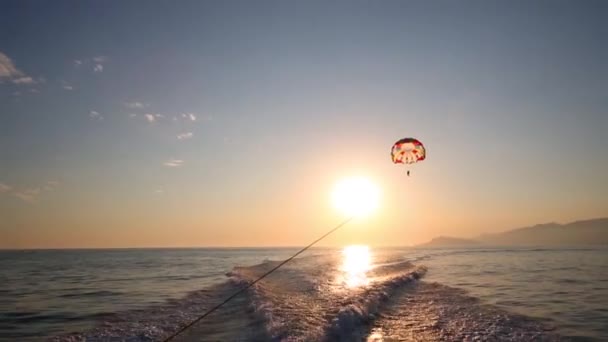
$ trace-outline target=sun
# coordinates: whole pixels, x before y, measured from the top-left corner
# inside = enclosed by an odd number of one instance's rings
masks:
[[[378,206],[380,192],[378,187],[368,179],[363,177],[354,177],[341,180],[335,186],[332,195],[332,200],[335,207],[346,215],[360,217],[367,216],[373,212]]]

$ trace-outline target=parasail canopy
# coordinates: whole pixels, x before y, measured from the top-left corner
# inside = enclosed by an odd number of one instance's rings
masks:
[[[414,138],[409,137],[401,139],[394,143],[391,150],[391,154],[393,163],[398,164],[411,164],[416,163],[425,159],[426,157],[426,151],[424,145],[418,140]]]

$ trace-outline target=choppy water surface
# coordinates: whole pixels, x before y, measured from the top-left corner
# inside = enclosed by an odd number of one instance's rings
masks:
[[[181,298],[190,292],[226,281],[225,273],[235,265],[250,265],[262,262],[267,259],[279,259],[288,256],[291,250],[277,249],[118,249],[114,250],[56,250],[34,251],[0,251],[0,339],[25,338],[37,339],[71,331],[81,331],[93,327],[96,323],[110,318],[123,311],[138,309],[144,310],[154,305],[165,305],[167,301]]]
[[[526,248],[510,249],[422,250],[418,252],[430,270],[424,279],[455,287],[465,289],[473,296],[511,311],[544,319],[557,327],[560,332],[568,336],[593,337],[608,340],[608,248],[603,248]]]
[[[286,265],[181,335],[179,340],[276,340],[379,341],[402,340],[608,340],[608,249],[434,249],[369,249],[363,245],[340,249],[316,249]],[[0,253],[0,340],[111,340],[153,341],[163,338],[268,270],[295,251],[291,249],[157,249],[159,250],[9,251]]]

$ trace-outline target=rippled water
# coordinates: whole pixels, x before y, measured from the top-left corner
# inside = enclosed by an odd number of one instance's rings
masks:
[[[287,249],[117,249],[113,250],[51,250],[29,251],[0,251],[0,339],[23,338],[37,339],[71,331],[80,331],[93,327],[97,322],[111,317],[118,312],[165,304],[169,300],[181,298],[190,292],[226,281],[225,273],[235,265],[252,265],[268,259],[284,258],[294,251]]]
[[[430,269],[425,280],[465,289],[473,296],[477,297],[488,303],[495,304],[514,312],[545,319],[558,327],[559,331],[568,336],[595,337],[608,341],[608,248],[549,248],[481,249],[467,250],[422,250],[418,252]]]
[[[378,341],[401,340],[559,340],[608,340],[608,248],[578,249],[371,249],[361,246],[343,249],[315,249],[290,263],[181,335],[180,340],[361,340]],[[82,340],[87,339],[149,341],[161,339],[268,270],[295,251],[291,249],[149,249],[135,250],[0,251],[0,340]]]

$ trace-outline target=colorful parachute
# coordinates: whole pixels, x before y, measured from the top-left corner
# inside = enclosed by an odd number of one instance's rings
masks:
[[[395,143],[392,147],[391,154],[393,163],[398,164],[411,164],[416,163],[425,159],[426,157],[426,151],[424,145],[418,140],[414,138],[403,138]]]

